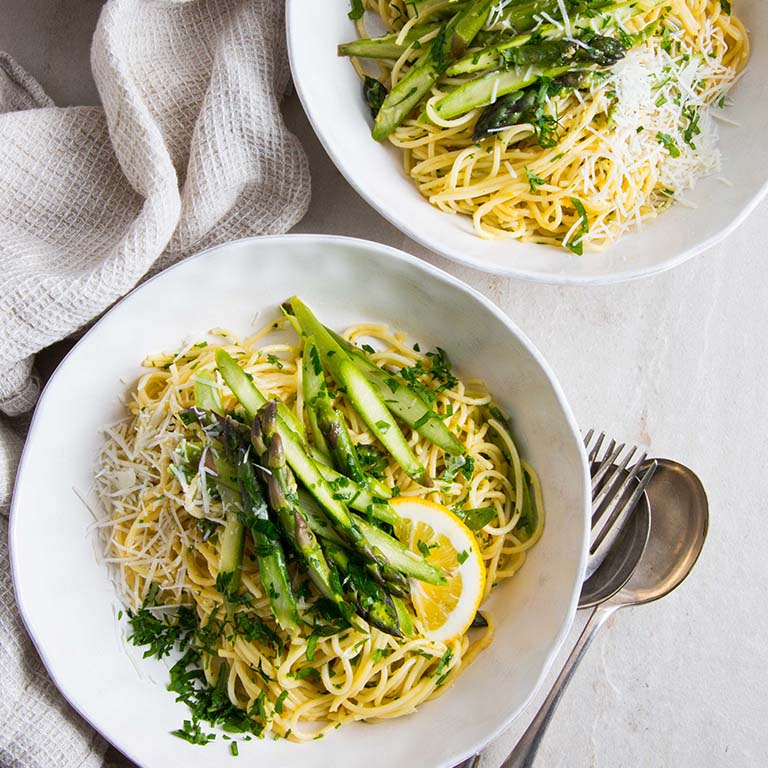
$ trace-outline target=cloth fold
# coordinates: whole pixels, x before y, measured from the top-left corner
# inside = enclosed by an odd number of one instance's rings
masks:
[[[17,416],[31,410],[40,391],[33,365],[36,352],[84,327],[147,276],[199,250],[239,237],[285,232],[304,215],[310,199],[308,163],[299,142],[284,126],[278,103],[290,80],[284,40],[283,4],[267,0],[110,0],[102,11],[93,40],[90,62],[103,107],[56,108],[38,83],[8,55],[0,52],[0,277],[0,514],[7,514],[15,471],[24,438]],[[0,766],[18,768],[89,766],[99,764],[104,746],[56,694],[21,627],[13,602],[7,561],[6,522],[0,521],[0,723]]]

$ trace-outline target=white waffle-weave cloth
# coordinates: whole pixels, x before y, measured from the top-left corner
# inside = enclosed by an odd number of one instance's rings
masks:
[[[5,768],[89,768],[102,765],[105,745],[56,693],[23,630],[15,606],[8,568],[7,513],[26,420],[18,417],[33,408],[40,387],[32,366],[37,351],[81,329],[148,275],[208,246],[239,237],[285,232],[304,215],[310,199],[309,167],[301,146],[284,125],[278,104],[289,82],[282,3],[271,0],[111,0],[104,6],[93,40],[91,63],[102,106],[57,108],[38,83],[5,54],[0,53],[0,377],[0,724],[0,767]]]

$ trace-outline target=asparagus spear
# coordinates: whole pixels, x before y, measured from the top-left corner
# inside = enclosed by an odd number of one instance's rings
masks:
[[[220,546],[218,572],[216,582],[218,590],[228,599],[236,596],[240,585],[245,539],[245,528],[242,521],[242,498],[237,489],[235,474],[231,467],[221,456],[217,456],[215,461],[217,473],[216,485],[221,499],[225,517],[225,523],[219,538]],[[215,422],[215,414],[222,414],[221,403],[215,383],[215,376],[209,370],[199,373],[194,387],[195,407],[199,410],[198,419],[203,427]],[[207,478],[203,475],[200,482],[207,483]]]
[[[542,77],[555,78],[575,68],[584,68],[590,65],[608,66],[622,58],[626,50],[619,41],[606,37],[596,36],[584,47],[568,40],[550,41],[532,46],[526,51],[526,46],[516,49],[521,64],[503,72],[492,72],[482,77],[468,82],[442,97],[435,105],[435,110],[443,119],[450,119],[493,102],[499,97],[523,89]],[[544,46],[544,55],[540,56],[538,49]],[[540,59],[534,64],[534,58]]]
[[[435,585],[441,585],[447,583],[446,574],[442,569],[433,565],[404,546],[397,540],[372,524],[358,517],[355,521],[363,534],[370,543],[384,554],[393,567],[411,577]]]
[[[314,337],[321,354],[321,360],[329,369],[338,386],[343,388],[351,403],[371,431],[387,449],[398,463],[411,478],[423,485],[430,486],[432,482],[425,469],[416,459],[394,418],[374,388],[354,364],[348,354],[333,338],[304,303],[297,297],[292,297],[286,310],[295,315],[303,332]]]
[[[224,381],[245,409],[251,420],[261,406],[267,402],[267,398],[263,395],[253,383],[252,379],[224,349],[218,348],[215,353],[216,363]],[[281,421],[285,423],[301,442],[304,438],[304,428],[294,413],[287,408],[284,403],[278,401],[278,411]]]
[[[361,464],[343,417],[332,405],[325,380],[319,352],[314,336],[306,336],[303,353],[303,380],[306,406],[313,434],[317,431],[325,444],[338,470],[356,483],[362,486],[367,485],[367,478]]]
[[[362,38],[339,45],[337,51],[339,56],[355,56],[364,58],[387,59],[396,59],[400,57],[407,47],[439,27],[439,24],[416,24],[400,39],[400,33],[396,32],[373,38]]]
[[[426,18],[431,15],[450,13],[454,13],[465,5],[464,0],[410,0],[406,5],[407,14],[412,18],[416,17],[422,19]]]
[[[390,91],[375,119],[372,135],[375,140],[381,141],[391,134],[420,101],[451,62],[462,55],[488,18],[494,0],[473,0],[449,20],[433,41],[429,49]]]
[[[327,465],[318,462],[317,466],[319,471],[332,488],[337,498],[353,509],[366,514],[391,525],[395,525],[400,519],[396,511],[386,500],[392,496],[392,491],[375,479],[368,476],[368,483],[370,489],[356,484],[348,478]]]
[[[242,521],[242,500],[241,495],[224,482],[217,482],[217,487],[225,514],[225,524],[219,538],[220,551],[219,556],[218,572],[216,581],[217,589],[227,598],[235,597],[240,586],[242,565],[245,541],[245,528]],[[223,477],[226,473],[231,477],[234,476],[227,472],[228,466],[221,461],[217,467],[218,474]]]
[[[392,412],[417,431],[423,437],[452,455],[462,455],[465,451],[464,446],[448,429],[438,414],[400,378],[382,369],[371,360],[364,351],[350,344],[340,336],[329,331],[337,342],[347,351],[355,364],[363,373]]]
[[[297,551],[304,559],[311,579],[323,595],[340,605],[343,601],[340,593],[334,587],[330,569],[318,541],[311,529],[299,502],[295,477],[286,463],[281,437],[277,431],[277,410],[272,401],[264,406],[253,422],[251,435],[252,443],[261,456],[269,471],[266,480],[270,503],[277,516],[285,534]]]
[[[344,585],[347,589],[360,614],[364,618],[372,625],[387,633],[396,637],[402,637],[398,619],[398,613],[391,596],[378,584],[369,578],[363,568],[353,561],[346,550],[328,540],[325,544],[325,550],[328,556],[342,575]]]
[[[562,25],[547,24],[538,27],[534,33],[519,34],[479,51],[472,52],[449,67],[445,73],[450,76],[455,76],[502,67],[511,62],[516,63],[509,51],[527,44],[534,38],[547,40],[561,38],[564,34]],[[641,5],[635,0],[629,0],[605,6],[598,15],[593,11],[576,15],[571,18],[572,36],[576,36],[586,31],[603,32],[610,27],[619,25],[636,15],[647,10],[649,5],[656,4],[662,0],[651,0]]]
[[[315,342],[306,339],[302,355],[302,384],[304,401],[311,434],[315,448],[319,450],[324,459],[331,463],[331,450],[328,444],[323,430],[320,426],[318,408],[312,405],[324,393],[323,404],[328,400],[327,389],[319,359],[319,355]]]
[[[277,623],[286,631],[296,631],[298,627],[298,618],[295,599],[287,570],[284,553],[276,527],[269,519],[267,507],[256,475],[248,456],[249,450],[237,438],[228,420],[223,419],[223,442],[230,461],[234,463],[234,472],[239,482],[241,494],[241,522],[250,529],[254,542],[254,549],[259,569],[259,576],[269,600],[270,606]]]

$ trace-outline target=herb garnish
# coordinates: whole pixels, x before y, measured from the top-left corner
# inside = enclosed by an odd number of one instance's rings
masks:
[[[535,193],[538,187],[543,185],[548,182],[546,180],[541,178],[531,171],[526,165],[524,168],[526,175],[530,188],[531,193]]]
[[[348,14],[348,18],[355,20],[359,19],[363,16],[364,12],[364,7],[363,0],[351,0],[351,8]]]
[[[570,200],[579,216],[580,221],[580,225],[574,236],[565,244],[567,248],[577,255],[583,255],[583,238],[589,231],[589,222],[587,214],[583,204],[579,199],[572,197]]]
[[[671,157],[676,158],[680,156],[680,150],[674,138],[666,133],[658,132],[656,136],[657,141],[665,147]]]

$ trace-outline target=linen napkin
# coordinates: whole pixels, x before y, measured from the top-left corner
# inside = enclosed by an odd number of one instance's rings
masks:
[[[34,353],[83,327],[148,275],[200,249],[237,237],[285,232],[303,216],[309,201],[310,183],[306,158],[299,143],[284,127],[278,104],[289,80],[283,29],[283,4],[274,0],[109,0],[102,12],[93,41],[91,64],[103,107],[56,108],[39,85],[6,54],[0,54],[0,719],[0,767],[9,768],[64,768],[101,765],[105,745],[59,696],[45,674],[16,612],[8,569],[7,512],[24,430],[17,417],[33,408],[40,388],[33,369]]]

